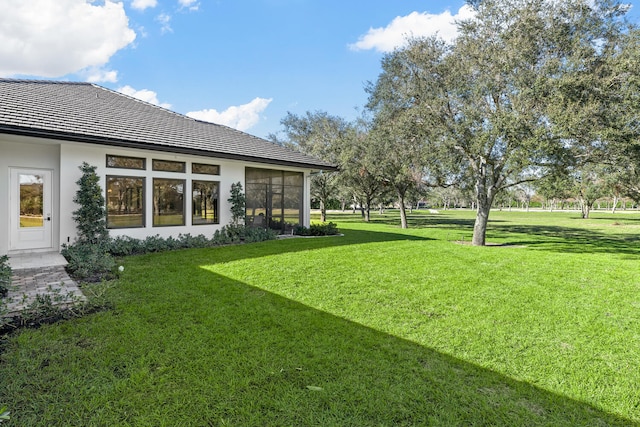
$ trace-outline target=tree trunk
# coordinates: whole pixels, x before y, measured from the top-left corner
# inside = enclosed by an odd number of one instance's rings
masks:
[[[399,198],[398,199],[400,211],[401,223],[401,227],[402,229],[406,229],[408,228],[406,211],[403,195],[398,194]]]
[[[486,231],[491,207],[497,191],[496,187],[494,185],[487,187],[486,182],[486,177],[478,177],[476,183],[476,194],[477,212],[475,221],[472,241],[472,245],[477,246],[484,246],[486,242]]]
[[[477,212],[475,221],[472,241],[472,245],[477,246],[484,246],[486,242],[486,232],[490,209],[490,205],[488,205],[479,201],[478,204]]]
[[[582,217],[583,219],[587,219],[589,218],[590,210],[591,207],[588,201],[584,199],[580,199],[580,204]]]
[[[618,201],[618,197],[616,196],[613,197],[612,206],[612,214],[615,214],[616,212]]]

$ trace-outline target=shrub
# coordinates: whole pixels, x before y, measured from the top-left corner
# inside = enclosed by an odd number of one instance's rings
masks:
[[[102,194],[102,190],[99,184],[99,177],[95,172],[97,167],[84,162],[79,168],[83,173],[80,179],[76,182],[78,189],[73,201],[81,206],[73,212],[73,217],[78,231],[77,242],[82,243],[98,244],[108,239],[108,230],[106,224],[105,200]]]
[[[8,255],[0,256],[0,298],[4,298],[7,294],[9,290],[11,284],[12,276],[12,270],[8,263]]]
[[[296,227],[293,234],[304,236],[322,236],[335,235],[340,234],[336,224],[332,222],[328,222],[330,223],[313,224],[308,228],[301,226]]]
[[[232,217],[231,224],[235,226],[240,225],[242,220],[244,220],[246,209],[246,197],[243,191],[242,183],[238,182],[231,185],[231,197],[227,200],[231,205],[231,209],[230,207]]]
[[[245,236],[244,238],[246,243],[258,242],[276,239],[279,233],[271,229],[245,227]]]
[[[63,245],[62,254],[68,261],[67,270],[76,278],[93,281],[97,281],[110,276],[115,265],[115,261],[108,251],[109,238],[106,220],[105,202],[96,172],[97,167],[84,162],[78,167],[83,173],[80,179],[76,182],[78,189],[73,201],[81,206],[73,212],[73,218],[76,223],[78,235],[73,245]]]
[[[114,258],[109,254],[107,249],[104,244],[100,245],[94,245],[82,243],[71,245],[64,245],[61,253],[68,261],[67,271],[76,278],[91,281],[99,281],[103,279],[111,278],[116,264]]]

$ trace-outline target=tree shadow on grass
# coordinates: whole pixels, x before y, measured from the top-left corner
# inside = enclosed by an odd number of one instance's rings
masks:
[[[508,239],[510,245],[520,245],[542,250],[564,253],[600,253],[626,255],[632,260],[640,256],[640,235],[605,233],[589,229],[547,225],[492,225],[488,231],[488,235],[493,238]],[[530,238],[523,236],[536,236]]]
[[[225,344],[235,348],[247,365],[247,384],[230,392],[239,393],[233,401],[242,402],[250,401],[256,388],[260,397],[256,409],[265,417],[257,420],[256,425],[510,425],[629,425],[630,421],[597,409],[590,405],[567,398],[394,336],[387,334],[272,293],[214,273],[206,281],[219,284],[218,295],[224,294],[226,299],[220,302],[230,333],[242,331],[242,342],[234,340]],[[246,418],[230,419],[231,424],[245,424]],[[258,366],[270,368],[253,370]]]
[[[541,250],[565,253],[601,253],[625,255],[630,259],[634,259],[640,256],[640,234],[605,233],[592,229],[551,225],[532,225],[514,224],[504,220],[489,219],[487,231],[487,241],[506,241],[500,246],[524,246]],[[409,216],[409,228],[438,228],[451,229],[451,235],[467,236],[471,239],[475,219],[451,217],[442,214]],[[398,217],[391,215],[375,219],[374,222],[400,226]],[[624,222],[640,221],[640,219],[623,217]]]
[[[275,425],[329,425],[350,426],[381,425],[528,425],[562,426],[591,425],[631,425],[631,421],[596,408],[425,347],[317,309],[271,292],[198,267],[197,260],[188,260],[171,274],[134,264],[128,274],[150,274],[147,280],[125,289],[130,298],[120,303],[107,341],[127,342],[127,347],[103,360],[80,352],[93,367],[73,384],[92,398],[80,405],[58,398],[64,385],[39,384],[41,376],[25,377],[30,384],[11,384],[11,389],[50,387],[46,398],[15,403],[16,414],[37,417],[48,407],[67,415],[67,405],[73,406],[73,417],[64,422],[125,422],[132,425],[235,425],[252,426]],[[100,376],[101,393],[94,393],[92,375]],[[91,341],[80,336],[69,340],[82,339],[88,353],[93,351]],[[83,360],[72,359],[64,362],[76,366]],[[58,360],[57,355],[48,354],[48,360]]]

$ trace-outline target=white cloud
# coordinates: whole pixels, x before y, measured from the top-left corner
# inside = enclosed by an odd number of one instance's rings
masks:
[[[383,28],[372,28],[365,34],[361,36],[357,42],[349,45],[352,50],[367,50],[374,49],[381,52],[390,52],[406,43],[407,37],[424,37],[436,35],[449,42],[457,37],[457,28],[455,22],[474,17],[474,11],[470,6],[464,5],[459,10],[454,16],[448,10],[440,14],[434,14],[413,12],[409,15],[396,17],[390,24]]]
[[[33,75],[48,77],[58,77],[90,67],[100,67],[107,63],[111,56],[134,41],[136,34],[128,25],[128,19],[122,4],[107,0],[102,4],[94,3],[90,0],[1,0],[0,5],[0,76],[9,76],[18,74]]]
[[[86,81],[93,83],[105,82],[109,82],[113,83],[117,82],[118,78],[117,76],[118,72],[113,70],[108,70],[100,68],[91,68],[83,71],[81,74],[84,74]]]
[[[160,103],[157,97],[157,93],[153,91],[146,89],[137,90],[130,86],[126,85],[117,89],[117,91],[124,94],[143,101],[168,109],[171,108],[171,104],[165,103]]]
[[[162,34],[169,32],[173,32],[173,30],[170,25],[171,17],[170,15],[162,13],[156,17],[156,21],[160,23],[161,25],[161,30]]]
[[[260,119],[260,113],[264,111],[271,102],[272,98],[267,99],[257,97],[248,103],[238,106],[232,106],[221,112],[214,109],[209,109],[186,113],[187,116],[200,120],[225,125],[243,131],[247,130],[258,123]]]
[[[152,8],[157,6],[157,0],[133,0],[131,3],[131,7],[135,9],[143,11],[147,8]]]
[[[192,11],[194,11],[198,10],[199,6],[199,1],[197,0],[178,0],[178,2],[181,8],[186,8]]]

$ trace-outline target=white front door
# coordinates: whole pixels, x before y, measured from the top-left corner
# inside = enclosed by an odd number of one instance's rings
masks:
[[[52,174],[51,170],[33,169],[11,168],[10,173],[10,250],[48,249],[52,248]]]

